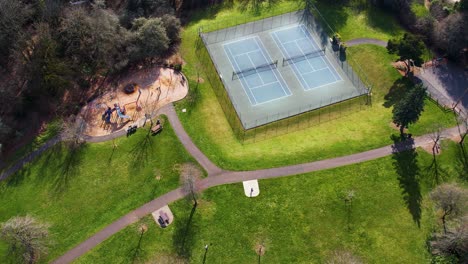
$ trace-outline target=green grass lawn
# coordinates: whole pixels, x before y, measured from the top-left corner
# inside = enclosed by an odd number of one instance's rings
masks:
[[[348,7],[343,3],[328,1],[321,1],[317,3],[317,7],[334,31],[339,33],[343,40],[346,41],[356,38],[374,38],[383,40],[387,40],[403,34],[403,30],[396,19],[392,15],[372,6],[368,6],[366,9],[359,11],[353,8]]]
[[[411,10],[415,15],[415,16],[419,18],[430,17],[431,15],[428,9],[425,6],[423,1],[423,3],[419,3],[415,1],[411,5]]]
[[[261,259],[261,263],[323,263],[333,250],[345,249],[362,258],[365,263],[427,263],[431,261],[425,242],[433,230],[439,229],[433,206],[428,198],[428,193],[439,181],[457,181],[465,186],[468,174],[467,157],[461,153],[461,148],[454,142],[443,142],[441,155],[437,157],[439,176],[436,180],[431,155],[422,150],[405,152],[372,161],[324,171],[277,179],[263,180],[259,182],[261,192],[257,198],[250,199],[244,196],[242,183],[214,187],[201,194],[200,203],[194,214],[184,243],[186,247],[181,247],[191,207],[185,199],[169,205],[175,216],[175,222],[165,230],[157,227],[152,217],[148,217],[118,233],[79,259],[76,263],[127,263],[172,260],[164,263],[177,263],[173,260],[179,254],[185,254],[191,263],[202,263],[205,245],[210,244],[206,263],[256,263],[258,258],[254,251],[256,244],[263,243],[267,251]],[[344,196],[349,190],[354,190],[354,197],[349,208],[344,201]],[[137,228],[145,224],[149,229],[141,238]]]
[[[354,59],[359,62],[374,84],[373,91],[373,106],[351,114],[342,118],[288,134],[253,143],[243,144],[235,137],[229,124],[209,83],[204,83],[199,85],[197,100],[196,104],[191,104],[186,101],[177,104],[177,111],[185,129],[201,150],[214,162],[223,168],[235,170],[246,170],[294,164],[350,154],[383,146],[391,143],[390,135],[399,132],[391,127],[391,107],[394,101],[394,97],[399,94],[401,89],[398,81],[402,78],[390,64],[396,57],[389,55],[385,48],[371,45],[363,45],[348,48],[354,55]],[[418,123],[410,127],[410,132],[416,135],[424,134],[437,122],[446,128],[456,125],[453,115],[443,111],[431,101],[427,101],[424,113]],[[188,27],[184,32],[185,39],[182,45],[182,52],[188,63],[185,72],[189,79],[197,75],[190,63],[196,61],[192,45],[188,47],[190,36],[194,42],[196,37],[189,33],[194,27]],[[191,80],[190,87],[196,87],[195,83]],[[185,113],[181,112],[182,107],[189,110]]]
[[[0,223],[14,216],[29,214],[51,225],[51,236],[53,243],[49,258],[56,257],[130,211],[179,186],[179,174],[177,165],[193,160],[185,150],[176,137],[169,123],[166,124],[164,131],[156,136],[147,136],[147,130],[140,129],[136,134],[105,143],[87,144],[73,153],[62,144],[46,152],[36,161],[0,184]],[[4,244],[0,249],[0,259],[5,259],[6,250]]]

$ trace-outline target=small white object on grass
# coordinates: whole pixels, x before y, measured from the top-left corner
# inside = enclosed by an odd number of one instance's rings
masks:
[[[257,180],[251,180],[249,181],[243,181],[244,192],[247,197],[254,197],[258,196],[260,192],[258,182]]]
[[[185,108],[181,110],[183,111],[181,112],[184,112],[185,114],[186,110]]]

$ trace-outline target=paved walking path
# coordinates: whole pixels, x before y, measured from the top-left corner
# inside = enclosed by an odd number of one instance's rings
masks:
[[[275,168],[252,171],[226,171],[219,168],[208,159],[198,148],[189,137],[179,120],[172,104],[169,104],[160,109],[159,113],[167,116],[178,138],[187,150],[208,173],[208,177],[199,181],[196,186],[202,191],[215,186],[240,182],[257,179],[263,179],[289,176],[333,168],[362,162],[387,156],[393,153],[424,146],[432,142],[430,135],[421,136],[401,144],[393,145],[342,157],[295,165]],[[184,196],[182,189],[178,188],[159,197],[147,203],[124,216],[109,225],[88,239],[58,258],[52,263],[69,263],[87,252],[111,236],[116,233],[145,216],[167,204],[169,204],[180,199]],[[45,145],[38,151],[32,153],[20,162],[22,164],[15,167],[17,171],[24,164],[30,161],[47,149],[59,142],[58,137],[55,141]],[[379,40],[364,38],[352,40],[347,42],[348,46],[363,44],[373,44],[381,46],[386,46],[386,42]],[[89,142],[100,142],[110,140],[125,135],[125,132],[118,132],[112,134],[100,137],[89,137],[85,140]],[[457,126],[443,131],[443,138],[452,138],[459,135]]]
[[[51,139],[45,143],[38,149],[30,153],[29,154],[18,161],[13,165],[1,173],[0,174],[0,181],[1,181],[7,178],[23,168],[26,164],[32,161],[46,150],[60,142],[61,138],[58,136]]]
[[[370,38],[357,38],[345,42],[348,47],[365,44],[371,44],[380,46],[385,47],[387,46],[387,42],[382,40]]]
[[[424,146],[431,143],[430,135],[421,136],[402,144],[386,146],[381,148],[368,151],[347,156],[307,163],[277,168],[267,169],[252,171],[240,171],[238,172],[222,170],[215,165],[202,153],[192,141],[183,128],[172,105],[172,104],[164,107],[160,112],[166,114],[176,134],[182,143],[186,148],[208,173],[208,177],[199,181],[197,185],[200,192],[215,186],[241,182],[249,180],[262,179],[290,176],[299,174],[333,168],[362,162],[379,158],[416,147]],[[179,188],[157,198],[124,216],[66,253],[52,263],[69,263],[81,256],[114,234],[120,231],[129,225],[134,223],[143,217],[165,205],[181,199],[184,195],[181,188]],[[458,135],[458,127],[445,130],[442,134],[444,138],[450,138]]]
[[[464,70],[453,62],[447,62],[446,64],[435,67],[435,66],[428,68],[421,68],[420,72],[415,76],[416,82],[421,82],[426,86],[428,91],[435,100],[440,104],[448,108],[452,108],[456,105],[457,112],[464,116],[468,116],[468,72]],[[371,44],[386,47],[387,42],[381,40],[369,38],[358,38],[345,42],[348,47],[365,44]]]

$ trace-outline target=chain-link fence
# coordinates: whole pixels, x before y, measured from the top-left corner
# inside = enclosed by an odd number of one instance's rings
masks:
[[[206,75],[235,134],[240,141],[246,143],[257,141],[303,129],[339,118],[363,109],[371,103],[370,93],[372,86],[364,72],[352,58],[352,54],[340,52],[331,43],[329,33],[334,34],[333,30],[324,31],[319,22],[321,16],[313,12],[307,12],[303,11],[291,12],[273,17],[264,17],[257,21],[252,22],[235,20],[225,20],[214,23],[199,29],[200,38],[197,44],[197,55],[204,68]],[[357,91],[352,93],[324,99],[318,104],[303,106],[291,111],[274,113],[250,123],[242,123],[236,111],[236,102],[225,89],[224,80],[220,76],[211,54],[208,50],[209,45],[272,29],[278,27],[298,23],[302,23],[309,27],[310,31],[318,37],[329,58],[333,58],[357,89]]]

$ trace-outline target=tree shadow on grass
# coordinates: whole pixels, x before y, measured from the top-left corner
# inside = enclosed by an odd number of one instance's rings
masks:
[[[192,254],[192,249],[195,243],[195,235],[197,232],[198,228],[193,218],[196,211],[196,204],[193,204],[189,215],[184,217],[179,218],[177,221],[174,221],[175,226],[175,230],[173,236],[173,245],[174,249],[178,256],[182,257],[189,260]],[[187,202],[186,205],[191,204]]]
[[[59,158],[60,162],[56,168],[55,174],[49,175],[52,177],[52,188],[55,194],[61,194],[68,189],[70,180],[78,175],[80,172],[84,155],[88,146],[86,143],[85,143],[70,147],[66,144],[61,145],[62,152]],[[47,163],[43,164],[46,165]]]
[[[153,145],[153,137],[151,137],[149,129],[145,136],[140,139],[134,146],[130,151],[130,153],[129,153],[131,161],[129,169],[130,169],[132,174],[137,173],[139,173],[147,164],[151,153],[154,152]]]
[[[384,97],[385,103],[384,101],[383,107],[384,105],[387,109],[391,107],[400,101],[408,90],[413,84],[412,83],[408,78],[402,77],[398,79],[397,79],[390,88],[388,92]]]
[[[321,9],[319,3],[317,3],[318,12],[311,4],[309,8],[306,4],[304,7],[304,12],[301,18],[301,22],[309,27],[314,29],[315,33],[319,36],[322,47],[328,46],[330,36],[337,32],[345,25],[347,20],[348,14],[342,5],[326,4],[327,8]],[[334,8],[330,8],[331,5]]]
[[[215,20],[217,16],[217,15],[221,10],[231,8],[235,5],[233,0],[227,0],[217,4],[212,4],[207,7],[203,8],[196,8],[196,6],[192,6],[191,5],[190,10],[186,10],[184,13],[189,15],[185,16],[182,16],[181,21],[184,25],[190,24],[194,24],[198,23],[202,20]],[[195,2],[197,1],[192,1]]]
[[[437,158],[435,154],[433,154],[433,158],[431,163],[425,170],[428,177],[427,180],[429,181],[429,185],[433,187],[439,185],[442,181],[443,183],[444,179],[448,174],[446,170],[442,168],[438,162]]]
[[[463,145],[458,144],[458,146],[456,149],[456,159],[458,164],[457,168],[458,174],[460,179],[466,182],[468,181],[468,156],[467,151],[465,146]]]
[[[131,263],[139,262],[137,261],[140,260],[141,257],[144,252],[144,251],[142,248],[142,240],[145,233],[144,231],[140,231],[140,233],[138,236],[138,241],[136,245],[136,246],[131,249],[130,248],[129,256],[131,256]]]
[[[399,184],[402,191],[404,201],[414,221],[420,227],[421,211],[421,204],[422,198],[419,181],[419,177],[420,171],[417,158],[418,155],[414,146],[414,141],[410,139],[406,139],[396,136],[391,136],[394,141],[392,159],[394,160],[393,165],[398,175]]]
[[[345,4],[340,1],[333,2],[329,1],[323,1],[327,3],[321,3],[319,2],[315,4],[317,8],[326,20],[326,21],[334,31],[339,33],[344,26],[346,25],[349,15],[346,9]],[[331,35],[333,33],[327,27],[327,25],[322,25],[323,28],[326,31]],[[325,22],[320,19],[319,22],[322,24]]]
[[[400,28],[399,28],[397,23],[392,23],[392,15],[376,7],[371,6],[366,9],[367,20],[367,24],[374,29],[381,31],[392,36],[396,35],[400,32]]]

